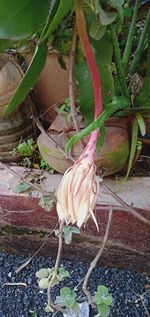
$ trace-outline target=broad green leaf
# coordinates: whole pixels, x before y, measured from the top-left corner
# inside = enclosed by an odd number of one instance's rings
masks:
[[[13,43],[12,45],[13,42],[8,39],[0,39],[0,53],[4,52],[5,50],[11,47],[12,48]]]
[[[102,39],[105,33],[107,28],[106,25],[102,25],[99,21],[98,18],[95,17],[95,20],[94,18],[90,26],[90,31],[89,33],[92,38],[96,40],[98,40]]]
[[[93,13],[98,14],[99,6],[99,0],[79,0],[81,1],[83,10],[87,13]]]
[[[9,0],[0,0],[0,38],[5,39],[18,40],[31,37],[34,33],[38,31],[44,24],[48,15],[49,1],[47,0],[41,1],[43,0],[13,0],[15,1]]]
[[[110,313],[110,307],[104,304],[101,304],[97,306],[98,313],[99,313],[101,317],[107,317]]]
[[[73,9],[73,4],[74,4],[73,0],[70,0],[66,2],[66,0],[60,0],[59,3],[59,5],[55,14],[51,22],[48,27],[46,32],[44,32],[43,37],[41,37],[40,41],[45,41],[58,26],[62,21],[63,17],[72,9]]]
[[[100,22],[102,25],[108,25],[115,21],[117,15],[116,12],[108,12],[104,11],[100,6],[99,12],[99,16]]]
[[[40,279],[39,283],[38,283],[40,288],[47,289],[49,285],[49,279],[47,278],[43,278],[41,279]]]
[[[140,130],[140,131],[143,137],[146,133],[146,127],[145,122],[143,117],[140,113],[136,113],[136,116],[135,114]]]
[[[40,269],[40,270],[36,272],[36,277],[41,278],[39,279],[43,278],[47,278],[49,276],[49,272],[48,269],[44,268]]]
[[[32,187],[24,182],[23,182],[19,184],[13,189],[13,192],[17,193],[21,193],[24,192],[30,188]]]
[[[30,91],[31,87],[33,87],[37,80],[45,64],[47,53],[47,47],[45,43],[40,43],[42,44],[37,45],[34,55],[30,64],[22,80],[18,86],[8,105],[4,111],[4,113],[5,115],[10,113],[13,110],[20,104],[22,103]]]
[[[127,107],[128,105],[128,100],[121,97],[119,98],[115,98],[113,102],[107,106],[107,107],[98,118],[91,123],[88,127],[84,129],[79,133],[71,138],[68,142],[66,146],[66,151],[68,152],[73,145],[81,139],[89,134],[97,128],[100,128],[109,117],[111,115],[119,109],[122,109]]]

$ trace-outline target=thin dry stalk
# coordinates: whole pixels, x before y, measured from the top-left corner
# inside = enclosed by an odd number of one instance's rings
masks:
[[[110,228],[112,216],[112,209],[110,206],[109,217],[108,215],[108,220],[104,237],[102,244],[102,245],[99,250],[96,256],[92,262],[91,263],[87,273],[84,280],[83,287],[82,286],[83,291],[86,295],[88,299],[89,303],[90,304],[94,307],[96,306],[93,303],[90,291],[87,288],[88,282],[91,274],[97,263],[101,256],[107,242]]]
[[[113,198],[117,201],[124,207],[125,207],[124,211],[129,213],[133,215],[136,218],[142,222],[146,224],[150,225],[150,221],[141,215],[134,209],[121,199],[115,192],[110,189],[110,187],[103,183],[101,183],[102,187],[109,193],[110,193]]]
[[[48,192],[43,189],[42,189],[36,185],[29,181],[25,179],[25,178],[14,171],[7,165],[4,163],[0,162],[0,166],[1,166],[11,173],[14,176],[21,181],[26,183],[27,184],[31,187],[37,190],[43,194],[50,197],[54,198],[54,194],[53,196],[52,194]]]
[[[60,224],[59,233],[59,242],[57,256],[55,264],[54,273],[54,274],[51,280],[50,281],[47,291],[48,302],[48,306],[50,306],[55,309],[55,310],[60,311],[63,313],[67,312],[63,309],[63,308],[59,306],[54,304],[52,299],[51,296],[51,289],[53,285],[53,279],[55,278],[55,274],[57,274],[61,258],[63,242],[63,232],[64,220],[65,219],[61,220]]]
[[[47,139],[52,141],[55,145],[65,157],[65,158],[71,160],[69,161],[75,162],[75,160],[70,153],[68,155],[65,151],[51,136],[47,134],[38,118],[34,116],[30,117],[34,120],[37,126],[41,132]]]
[[[71,107],[71,114],[76,131],[78,134],[80,131],[80,126],[78,121],[76,107],[75,103],[74,86],[73,74],[74,62],[76,46],[77,32],[76,27],[76,23],[75,21],[74,28],[72,39],[71,48],[69,58],[69,79],[68,83],[69,89],[69,95]],[[83,149],[85,146],[83,139],[82,138],[81,142]]]
[[[46,240],[44,241],[40,247],[33,255],[34,256],[32,256],[18,268],[15,272],[17,274],[21,272],[32,260],[40,251],[43,247],[47,241],[48,239],[52,234],[57,227],[58,223],[57,221],[57,223],[53,230],[51,230],[51,231],[48,235]]]

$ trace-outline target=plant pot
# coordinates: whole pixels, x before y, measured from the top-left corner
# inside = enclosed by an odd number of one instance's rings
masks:
[[[112,118],[106,122],[106,134],[104,143],[100,151],[97,155],[96,165],[102,169],[104,169],[104,175],[109,175],[117,172],[121,170],[126,164],[128,160],[129,152],[129,127],[127,119],[121,118]],[[70,137],[75,134],[75,130],[65,130],[66,125],[64,119],[63,115],[58,115],[54,121],[51,125],[49,129],[49,134],[52,139],[48,138],[43,134],[38,137],[37,141],[40,152],[45,161],[53,168],[58,172],[63,173],[73,164],[70,160],[66,159],[62,152],[57,148],[53,140],[63,148],[65,149],[65,147]],[[77,160],[83,151],[82,147],[81,142],[77,142],[72,148],[71,155]],[[88,142],[88,137],[84,138],[85,142]]]
[[[0,57],[0,160],[4,162],[13,161],[18,161],[21,157],[20,155],[16,155],[12,156],[11,152],[18,144],[21,138],[24,137],[28,138],[31,137],[33,128],[32,122],[30,119],[32,112],[31,106],[29,98],[24,101],[23,104],[18,107],[8,115],[3,115],[3,112],[12,96],[15,90],[19,84],[23,76],[23,72],[20,66],[16,62],[16,61],[5,54],[1,54]]]
[[[63,56],[63,59],[66,66],[66,70],[61,67],[58,60],[58,53],[54,52],[49,52],[47,56],[46,63],[42,72],[37,82],[34,87],[35,102],[36,102],[38,108],[38,112],[40,113],[44,113],[45,111],[46,115],[45,114],[44,118],[47,122],[51,123],[55,117],[56,117],[57,113],[55,110],[53,105],[60,103],[66,98],[68,97],[68,71],[67,71],[69,60],[68,61],[68,56]],[[32,57],[31,55],[27,55],[25,58],[28,66],[30,62]]]

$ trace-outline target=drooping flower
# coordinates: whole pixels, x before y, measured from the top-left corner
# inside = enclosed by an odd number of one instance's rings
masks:
[[[57,196],[57,212],[60,220],[64,219],[67,224],[71,222],[72,224],[77,223],[77,226],[80,227],[87,221],[90,216],[92,217],[98,229],[97,222],[93,211],[97,198],[99,191],[99,184],[96,178],[96,166],[94,162],[95,158],[95,149],[97,136],[99,132],[97,128],[91,135],[88,143],[82,154],[79,159],[75,162],[73,166],[66,171],[62,179],[58,189]]]
[[[60,184],[57,194],[57,212],[60,220],[63,219],[65,220],[67,224],[71,222],[72,224],[77,223],[77,227],[81,227],[88,219],[91,215],[97,227],[98,227],[96,219],[93,211],[97,198],[99,191],[99,184],[96,178],[95,152],[96,148],[96,142],[99,136],[99,129],[95,129],[90,135],[89,141],[87,145],[82,154],[72,167],[67,170],[64,175]],[[75,3],[77,29],[79,36],[87,61],[91,73],[93,84],[94,95],[95,103],[95,107],[94,120],[101,114],[102,110],[102,92],[100,79],[98,70],[93,52],[91,48],[86,28],[86,22],[84,14],[80,0],[76,0]]]

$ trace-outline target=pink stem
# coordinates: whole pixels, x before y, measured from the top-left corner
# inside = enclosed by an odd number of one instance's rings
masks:
[[[102,110],[102,93],[101,84],[99,76],[99,72],[97,67],[94,55],[92,50],[90,44],[86,28],[86,23],[85,18],[80,2],[80,0],[76,0],[75,2],[76,6],[76,14],[77,28],[81,43],[82,47],[83,47],[91,74],[93,82],[94,95],[95,103],[95,110],[94,119],[95,119],[101,114]],[[92,133],[96,138],[96,132],[94,131]]]

